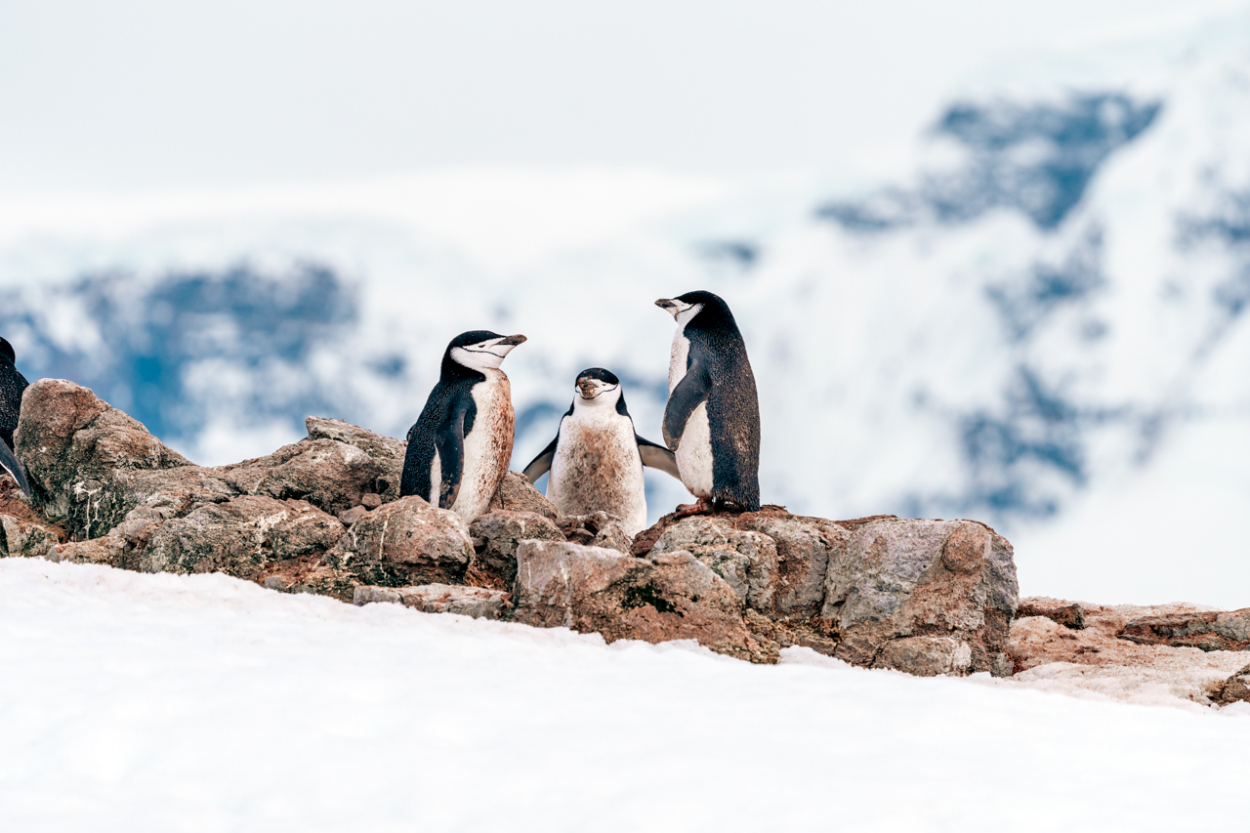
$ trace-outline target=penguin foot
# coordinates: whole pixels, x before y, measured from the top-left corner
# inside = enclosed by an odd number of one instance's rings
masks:
[[[693,504],[678,505],[673,514],[675,518],[679,518],[702,514],[706,514],[713,511],[713,504],[705,498],[699,498],[697,502]]]

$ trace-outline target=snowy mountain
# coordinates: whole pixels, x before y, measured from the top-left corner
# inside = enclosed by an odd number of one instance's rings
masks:
[[[882,513],[982,517],[1015,542],[1023,592],[1146,603],[1180,599],[1244,607],[1250,575],[1237,520],[1250,502],[1250,61],[1250,14],[1187,31],[1019,61],[974,80],[943,104],[909,162],[879,176],[844,170],[835,177],[721,182],[642,171],[459,171],[364,183],[193,195],[12,201],[0,209],[0,325],[28,376],[62,376],[88,385],[200,463],[230,462],[299,438],[305,414],[335,416],[401,437],[421,409],[446,342],[461,330],[484,327],[531,337],[508,361],[518,415],[517,468],[550,441],[579,369],[600,364],[621,375],[640,434],[658,438],[672,323],[651,301],[701,287],[723,294],[737,313],[759,381],[764,429],[761,481],[765,500],[833,518]],[[650,483],[653,518],[685,495],[660,474]]]

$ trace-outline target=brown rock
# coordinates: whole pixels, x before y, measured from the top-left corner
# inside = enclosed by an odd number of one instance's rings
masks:
[[[540,627],[568,627],[583,633],[598,632],[609,642],[621,639],[639,639],[653,643],[690,638],[717,652],[757,662],[776,662],[777,645],[760,641],[743,625],[741,601],[729,586],[689,552],[664,553],[652,559],[636,559],[613,550],[555,542],[524,541],[518,549],[518,571],[514,597],[514,620]]]
[[[560,513],[552,503],[534,487],[524,475],[518,472],[508,471],[487,511],[501,510],[533,512],[555,521],[560,517]]]
[[[773,594],[776,615],[787,618],[809,618],[821,614],[825,595],[825,583],[830,555],[845,548],[850,532],[840,524],[820,518],[793,516],[783,512],[766,510],[741,516],[738,527],[767,535],[775,543],[777,558],[777,584]]]
[[[399,498],[399,489],[407,442],[375,433],[336,419],[327,419],[309,416],[305,421],[309,440],[327,439],[354,446],[364,452],[379,464],[383,473],[369,492],[379,495],[379,504]],[[378,508],[362,498],[361,503],[370,509]]]
[[[385,466],[356,446],[330,439],[301,441],[281,448],[271,455],[216,469],[223,480],[241,494],[266,495],[281,500],[305,500],[325,512],[336,516],[361,503],[365,494],[375,492],[378,481],[392,476]]]
[[[524,511],[495,510],[479,517],[469,527],[470,536],[482,542],[477,554],[477,562],[484,569],[498,576],[504,586],[511,586],[516,576],[516,550],[522,540],[543,540],[562,541],[565,537],[552,521],[540,514]]]
[[[262,496],[246,496],[222,503],[203,506],[184,517],[165,521],[154,532],[138,560],[138,569],[147,572],[167,572],[186,573],[220,572],[255,581],[269,562],[322,554],[343,537],[344,529],[338,521],[304,501],[282,501]]]
[[[380,495],[372,493],[367,493],[362,497],[361,504],[365,509],[370,510],[377,509],[382,505],[383,501]]]
[[[54,533],[43,525],[8,514],[0,514],[0,556],[19,557],[38,557],[46,555],[58,542]]]
[[[409,587],[395,588],[364,586],[356,587],[353,602],[358,605],[381,602],[399,603],[427,613],[451,613],[492,620],[500,619],[507,607],[511,596],[509,592],[485,588],[432,584]]]
[[[1236,702],[1250,702],[1250,664],[1226,680],[1221,686],[1216,701],[1221,705],[1226,705]]]
[[[164,470],[192,465],[150,435],[142,424],[97,398],[91,390],[63,380],[42,379],[27,387],[15,440],[19,456],[26,466],[34,506],[53,522],[66,524],[74,534],[87,538],[105,533],[135,505],[124,506],[112,494],[111,483],[117,475]]]
[[[985,526],[969,521],[934,521],[887,518],[858,523],[850,533],[845,546],[831,554],[822,617],[832,620],[843,638],[835,655],[858,665],[883,665],[920,674],[930,674],[937,643],[927,642],[923,652],[913,646],[883,653],[891,641],[916,637],[948,637],[968,647],[972,659],[966,666],[955,660],[962,655],[962,647],[951,653],[953,673],[988,671],[1002,677],[1013,670],[1006,652],[1010,628],[1019,601],[1011,545]],[[921,663],[913,669],[902,665],[913,656]]]
[[[650,558],[668,552],[685,551],[690,553],[723,579],[746,604],[760,612],[771,612],[775,607],[775,591],[779,582],[777,571],[777,548],[772,538],[757,531],[742,531],[735,527],[736,518],[701,515],[686,518],[665,529],[651,550]]]
[[[362,505],[348,510],[338,515],[339,521],[346,527],[350,527],[356,523],[368,514],[368,510]]]
[[[1159,644],[1139,644],[1116,637],[1128,622],[1139,619],[1191,614],[1199,610],[1191,605],[1176,604],[1152,607],[1127,605],[1111,606],[1080,603],[1087,626],[1082,630],[1073,630],[1041,614],[1018,618],[1011,627],[1009,650],[1016,672],[1012,680],[1029,685],[1084,689],[1133,702],[1158,703],[1161,694],[1206,705],[1218,700],[1225,682],[1246,664],[1246,653],[1221,651],[1205,652],[1195,647],[1175,647]],[[1072,602],[1046,598],[1029,598],[1021,601],[1021,610],[1053,610],[1071,606]]]
[[[1086,626],[1084,610],[1080,604],[1056,605],[1049,606],[1032,602],[1027,603],[1022,601],[1017,613],[1018,618],[1034,616],[1043,616],[1065,627],[1075,630],[1083,630]]]
[[[451,511],[435,508],[418,496],[409,496],[391,502],[368,514],[353,526],[326,558],[329,566],[355,574],[366,584],[393,586],[432,583],[461,583],[474,555],[468,528],[460,517]]]
[[[71,542],[54,546],[47,554],[48,560],[57,562],[64,561],[74,563],[103,565],[121,569],[135,569],[134,547],[120,536],[108,535],[93,540],[81,542]]]
[[[1120,638],[1140,644],[1163,644],[1175,647],[1195,647],[1205,651],[1241,651],[1250,650],[1250,608],[1233,611],[1213,611],[1145,617],[1128,622],[1119,634]]]

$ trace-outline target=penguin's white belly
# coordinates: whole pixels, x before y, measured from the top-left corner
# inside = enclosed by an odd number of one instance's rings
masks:
[[[684,326],[678,328],[671,345],[670,356],[669,381],[669,392],[670,395],[686,374],[690,344],[689,340],[684,334]]]
[[[609,415],[580,419],[570,416],[563,419],[548,481],[547,496],[564,515],[581,515],[602,511],[621,518],[626,532],[632,536],[646,528],[645,488],[642,465],[631,420],[613,411]]]
[[[713,462],[706,402],[702,402],[694,409],[685,426],[675,454],[682,482],[691,493],[702,498],[711,496],[713,488]]]
[[[474,386],[471,391],[476,407],[476,414],[473,426],[464,440],[464,457],[460,486],[456,501],[451,508],[466,521],[470,522],[485,513],[508,469],[513,447],[515,417],[511,400],[509,379],[501,371],[488,369],[483,371],[488,379]]]

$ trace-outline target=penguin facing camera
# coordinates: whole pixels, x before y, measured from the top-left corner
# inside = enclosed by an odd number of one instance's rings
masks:
[[[744,342],[729,306],[716,294],[697,290],[671,299],[658,299],[655,304],[672,314],[678,325],[672,342],[669,373],[669,395],[663,422],[663,436],[668,448],[673,449],[682,482],[700,501],[694,506],[678,507],[681,513],[728,509],[757,512],[760,508],[758,477],[760,433],[758,394]]]
[[[438,507],[455,511],[467,524],[485,512],[508,470],[513,445],[515,419],[508,376],[498,368],[510,351],[527,340],[523,335],[502,336],[489,330],[464,332],[449,343],[442,360],[440,378],[429,397],[417,422],[411,427],[401,482],[400,495],[419,495]]]
[[[680,479],[675,456],[671,451],[638,435],[627,409],[620,381],[616,375],[603,368],[589,368],[578,374],[575,385],[577,392],[569,409],[561,418],[555,439],[525,468],[524,474],[532,483],[550,471],[546,495],[563,515],[584,515],[602,511],[622,519],[624,530],[632,537],[647,527],[643,466],[656,468]]]
[[[12,346],[6,339],[0,337],[0,467],[14,479],[23,493],[30,495],[29,487],[24,470],[15,452],[14,433],[18,425],[22,395],[29,384],[25,378],[15,367],[16,354]]]

